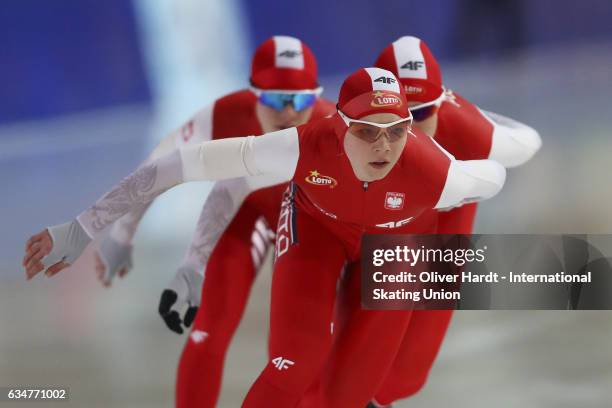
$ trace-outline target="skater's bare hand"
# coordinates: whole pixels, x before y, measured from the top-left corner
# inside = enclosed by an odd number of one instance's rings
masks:
[[[29,280],[42,271],[45,271],[45,276],[53,276],[73,263],[83,252],[91,239],[76,219],[63,224],[48,227],[44,230],[33,236],[26,243],[26,253],[22,262],[26,270],[26,278]]]
[[[53,241],[47,229],[44,230],[34,235],[26,242],[25,253],[22,263],[26,270],[26,278],[29,280],[42,271],[46,269],[42,261],[44,257],[48,255],[53,248]],[[47,268],[45,274],[48,276],[52,276],[63,269],[70,265],[62,261],[61,260]]]

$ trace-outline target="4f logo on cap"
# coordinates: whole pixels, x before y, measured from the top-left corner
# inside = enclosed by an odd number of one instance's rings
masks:
[[[409,61],[400,67],[403,69],[408,69],[414,71],[418,70],[424,66],[424,61]]]
[[[371,102],[371,107],[386,107],[395,106],[402,107],[402,101],[399,97],[392,93],[388,93],[380,91],[378,91],[373,94],[373,98]]]
[[[294,58],[302,54],[301,52],[296,50],[292,50],[288,49],[288,50],[283,51],[277,55],[280,57]]]
[[[272,362],[278,370],[285,370],[294,365],[294,362],[290,360],[281,357],[277,357],[272,360]]]
[[[396,80],[394,79],[395,78],[382,76],[375,79],[374,82],[381,82],[387,84],[391,84],[396,83]]]
[[[391,210],[400,210],[403,208],[405,199],[405,194],[403,193],[391,192],[387,192],[386,194],[384,208]]]
[[[313,170],[315,171],[310,171],[310,175],[305,178],[305,181],[311,184],[319,186],[327,186],[330,188],[334,188],[338,183],[334,178],[320,174],[317,170]]]

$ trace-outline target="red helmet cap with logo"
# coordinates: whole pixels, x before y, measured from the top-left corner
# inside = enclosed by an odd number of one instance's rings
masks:
[[[393,73],[384,69],[371,67],[357,70],[346,78],[341,87],[338,99],[338,107],[340,111],[350,118],[355,119],[359,119],[365,116],[378,113],[392,113],[406,119],[409,115],[408,107],[405,94],[399,82]]]
[[[250,83],[256,88],[270,90],[308,90],[318,88],[317,75],[317,63],[314,55],[307,45],[297,38],[286,36],[275,36],[263,42],[257,49],[252,62]]]
[[[424,41],[416,37],[410,36],[404,36],[395,41],[384,49],[376,61],[375,66],[388,70],[394,73],[400,80],[406,93],[406,100],[420,102],[428,102],[434,100],[440,96],[443,91],[441,72],[438,64],[435,58]]]

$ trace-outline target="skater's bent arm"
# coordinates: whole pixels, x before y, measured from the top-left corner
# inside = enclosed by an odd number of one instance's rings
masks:
[[[76,217],[91,238],[107,226],[128,212],[145,205],[170,188],[185,182],[207,180],[219,180],[245,176],[262,175],[276,175],[282,178],[290,179],[295,171],[299,151],[296,128],[292,128],[256,137],[252,136],[210,141],[193,146],[187,146],[141,167],[123,180],[88,209]]]
[[[496,113],[481,110],[482,114],[489,120],[493,126],[493,134],[491,148],[489,155],[489,159],[495,160],[508,168],[519,166],[531,159],[540,148],[542,143],[541,139],[537,131],[529,126],[517,121]]]
[[[42,270],[49,270],[54,274],[76,260],[90,241],[108,226],[127,213],[146,205],[163,192],[181,183],[200,180],[216,180],[255,175],[276,177],[280,180],[288,180],[293,176],[299,156],[299,145],[297,129],[292,128],[256,137],[244,137],[204,142],[196,146],[188,146],[155,160],[139,168],[123,180],[89,208],[80,214],[72,222],[48,228],[32,237],[26,246],[26,254],[23,261],[29,279]]]
[[[161,140],[140,167],[148,164],[179,149],[183,146],[196,144],[212,139],[212,114],[214,105],[210,105],[200,110],[189,120]],[[122,245],[129,245],[145,212],[148,208],[148,204],[130,212],[116,221],[110,229],[110,239]]]
[[[204,204],[193,235],[192,240],[184,258],[181,268],[189,268],[201,273],[219,239],[237,213],[250,191],[245,178],[236,178],[216,182],[206,200]]]
[[[451,160],[445,184],[441,195],[435,208],[446,208],[466,203],[484,200],[492,197],[500,191],[505,181],[506,173],[505,168],[500,164],[492,160],[473,160],[467,161]]]

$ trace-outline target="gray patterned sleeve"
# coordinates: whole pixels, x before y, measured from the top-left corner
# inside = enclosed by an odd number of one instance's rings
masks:
[[[134,211],[142,212],[153,199],[167,190],[182,182],[182,173],[180,152],[176,151],[141,167],[124,179],[115,187],[96,202],[93,206],[86,210],[77,217],[78,221],[92,238],[97,238],[105,228],[129,212]]]
[[[203,268],[216,244],[225,230],[232,220],[249,193],[250,189],[244,178],[239,178],[217,182],[214,186],[206,200],[201,212],[191,243],[186,253],[182,266],[188,266],[202,273]]]

